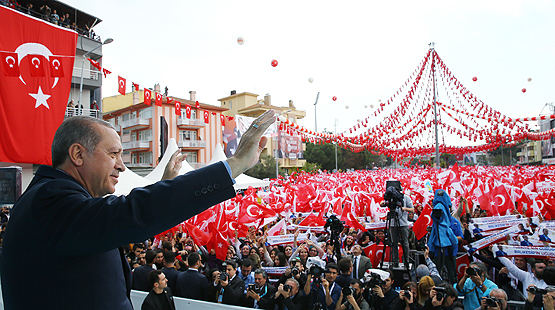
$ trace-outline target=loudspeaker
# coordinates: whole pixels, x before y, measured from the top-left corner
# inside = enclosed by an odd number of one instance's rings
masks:
[[[391,287],[400,287],[400,288],[405,284],[410,281],[410,276],[408,271],[404,268],[399,267],[395,267],[390,269],[392,270],[394,277],[394,282]]]
[[[0,167],[0,204],[14,204],[17,199],[21,196],[22,188],[22,168],[14,166],[12,167]]]

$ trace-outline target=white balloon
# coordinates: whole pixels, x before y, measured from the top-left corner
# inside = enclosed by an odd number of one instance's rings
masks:
[[[370,105],[370,108],[374,108],[374,105]]]
[[[243,37],[238,37],[237,39],[237,43],[240,45],[243,45],[244,44],[244,40]]]
[[[311,77],[307,80],[311,83],[313,83],[314,79]]]
[[[530,82],[533,80],[530,78],[528,78],[527,81]]]
[[[363,106],[366,108],[368,108],[368,105]]]
[[[350,107],[347,105],[344,107],[347,109]]]
[[[381,102],[381,99],[379,99],[378,102]]]

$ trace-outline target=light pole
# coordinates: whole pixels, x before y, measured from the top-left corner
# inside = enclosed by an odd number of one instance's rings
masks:
[[[83,78],[84,64],[85,59],[88,54],[101,47],[114,41],[113,40],[112,38],[107,38],[103,43],[95,48],[84,54],[82,60],[81,74],[80,83],[79,99],[78,104],[81,105],[83,104],[81,102],[82,98]]]
[[[315,132],[319,132],[317,130],[317,123],[316,110],[316,106],[318,102],[319,95],[319,91],[317,94],[317,96],[316,100],[314,104],[315,108]]]

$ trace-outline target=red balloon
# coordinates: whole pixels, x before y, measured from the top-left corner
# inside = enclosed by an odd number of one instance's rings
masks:
[[[278,61],[274,59],[275,60],[272,60],[271,64],[274,68],[275,67],[278,65]]]
[[[336,101],[337,99],[336,95],[335,97],[334,95],[332,98],[333,101]]]
[[[473,81],[477,81],[477,77],[473,77],[472,79]]]
[[[524,89],[520,90],[524,93],[526,92],[526,88],[522,88]]]

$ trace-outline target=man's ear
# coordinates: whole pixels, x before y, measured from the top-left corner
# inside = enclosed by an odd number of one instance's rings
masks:
[[[84,160],[83,156],[84,154],[87,150],[81,145],[77,143],[73,143],[69,148],[68,151],[69,155],[69,159],[73,164],[74,165],[79,167],[83,165],[84,164]]]

